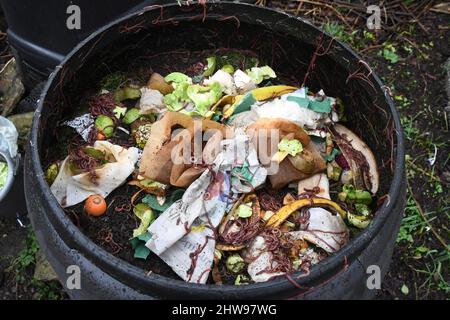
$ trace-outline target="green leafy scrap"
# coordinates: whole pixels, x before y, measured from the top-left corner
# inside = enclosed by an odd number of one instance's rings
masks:
[[[299,153],[303,151],[303,147],[300,141],[296,139],[292,139],[284,138],[279,142],[278,147],[279,152],[284,152],[294,157],[295,156]]]
[[[222,88],[220,84],[216,82],[209,86],[203,86],[196,84],[191,85],[187,87],[186,93],[189,98],[195,105],[195,110],[199,115],[206,116],[208,111],[211,106],[218,102],[222,95]]]
[[[145,243],[151,238],[151,234],[148,232],[146,232],[136,237],[133,237],[130,241],[132,248],[134,251],[134,258],[146,260],[151,252],[150,249],[145,246]]]
[[[136,216],[141,220],[140,224],[137,228],[133,230],[133,237],[137,237],[145,233],[151,223],[156,219],[156,215],[155,214],[147,204],[144,203],[140,203],[134,207],[133,211]]]
[[[0,190],[5,186],[8,174],[8,167],[6,163],[4,162],[0,162]]]
[[[277,78],[276,74],[273,69],[266,65],[267,66],[259,67],[254,67],[248,70],[246,70],[247,75],[252,79],[255,84],[259,84],[264,80],[271,78]]]
[[[168,208],[175,202],[180,199],[183,195],[185,191],[184,189],[176,189],[168,195],[167,195],[163,204],[161,205],[158,201],[157,197],[154,195],[149,194],[145,196],[142,200],[142,202],[146,204],[152,209],[159,212],[163,212]]]
[[[252,203],[250,202],[251,203],[242,204],[238,207],[236,212],[238,217],[243,218],[248,218],[252,216],[253,212],[252,207]]]

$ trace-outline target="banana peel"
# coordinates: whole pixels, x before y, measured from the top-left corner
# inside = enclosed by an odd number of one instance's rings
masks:
[[[327,206],[332,208],[340,214],[343,219],[347,216],[347,212],[341,208],[338,204],[330,200],[322,198],[304,198],[306,199],[301,199],[291,203],[281,208],[267,221],[266,226],[269,226],[275,228],[279,227],[292,213],[304,207],[308,207]]]
[[[241,102],[245,101],[244,97],[248,97],[253,98],[254,101],[263,101],[275,98],[280,96],[286,94],[290,93],[298,89],[297,87],[288,86],[284,85],[275,85],[277,86],[272,86],[257,88],[248,92],[247,94],[243,95],[239,95],[234,97],[234,101],[230,108],[225,111],[223,117],[226,119],[232,116],[237,108],[241,103]]]
[[[208,118],[210,119],[215,112],[221,107],[230,106],[234,104],[236,100],[237,96],[227,95],[224,96],[212,106],[210,110],[212,113]]]

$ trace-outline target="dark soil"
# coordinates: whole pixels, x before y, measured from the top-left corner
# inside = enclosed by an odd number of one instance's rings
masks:
[[[180,278],[156,255],[151,253],[146,260],[133,258],[134,252],[130,242],[133,230],[138,227],[139,223],[138,219],[133,212],[130,202],[132,195],[139,190],[137,187],[125,185],[117,189],[107,197],[108,209],[106,214],[98,218],[91,217],[85,214],[83,210],[83,204],[78,205],[65,210],[68,215],[77,226],[90,238],[98,245],[102,247],[112,254],[136,266],[141,268],[146,272],[152,272],[173,278]]]
[[[420,24],[408,19],[392,24],[392,14],[386,19],[388,26],[382,25],[382,30],[370,41],[361,33],[369,31],[365,25],[365,21],[343,7],[338,8],[353,26],[351,30],[348,26],[342,27],[343,33],[336,32],[336,36],[353,47],[382,79],[391,91],[402,118],[406,142],[408,189],[408,203],[391,265],[378,296],[381,299],[448,299],[450,293],[449,250],[448,245],[449,241],[450,183],[449,175],[450,169],[450,139],[449,128],[450,110],[446,109],[449,98],[445,93],[446,73],[444,65],[450,55],[450,15],[429,11],[433,6],[441,1],[409,2],[422,5],[417,12],[421,12]],[[327,24],[343,26],[342,17],[337,17],[334,11],[318,6],[315,12],[309,12],[307,18],[318,26]],[[297,11],[305,13],[311,8],[293,1],[268,1],[268,4],[293,12]],[[388,44],[395,47],[399,60],[393,63],[382,57],[379,52]],[[434,154],[434,146],[437,146],[436,162],[431,166],[427,159]],[[400,5],[395,10],[401,14],[408,11]],[[420,215],[421,210],[429,223]],[[407,240],[402,236],[406,235],[411,237]],[[368,1],[373,5],[379,2]]]
[[[406,132],[407,144],[407,154],[411,157],[413,165],[408,166],[408,178],[411,191],[408,196],[414,206],[411,196],[415,197],[430,221],[431,225],[442,238],[445,243],[449,243],[449,199],[450,175],[448,115],[444,115],[448,99],[445,92],[445,75],[443,65],[450,55],[449,38],[449,15],[428,11],[419,19],[427,30],[406,24],[390,31],[383,30],[379,37],[358,50],[362,56],[390,88],[394,96],[406,96],[408,103],[396,99],[405,128],[411,128]],[[399,241],[394,252],[393,260],[378,297],[382,299],[447,299],[450,293],[438,286],[449,282],[448,258],[440,264],[440,270],[435,270],[439,259],[433,254],[417,255],[416,248],[426,247],[429,252],[446,252],[444,246],[428,228],[424,227],[411,232],[412,242]],[[147,271],[151,270],[169,276],[178,277],[153,254],[145,262],[132,257],[133,253],[129,240],[132,231],[139,223],[130,209],[118,212],[110,205],[108,214],[99,219],[90,218],[83,214],[74,214],[68,213],[72,220],[96,243],[115,255],[140,267]],[[0,272],[11,263],[12,259],[21,249],[23,240],[27,235],[26,229],[22,228],[13,220],[1,220],[0,225]],[[7,274],[0,273],[0,299],[31,299],[36,297],[28,284],[19,284]],[[385,41],[393,43],[401,59],[393,65],[377,54]],[[128,186],[124,189],[128,199],[116,192],[109,196],[109,201],[126,202],[137,189]],[[431,167],[426,159],[433,153],[433,145],[439,145],[435,165]],[[1,16],[0,18],[0,51],[3,64],[7,46],[1,34]],[[329,20],[339,23],[339,19],[330,11]],[[285,9],[285,6],[268,0],[267,4]],[[356,37],[347,41],[353,46],[360,39]],[[413,54],[403,48],[406,43],[413,49]],[[409,289],[407,293],[400,291],[405,284]],[[28,282],[33,271],[28,270]],[[409,122],[408,117],[418,116]],[[444,278],[443,282],[439,279],[440,275]],[[429,272],[417,272],[422,269]],[[314,17],[308,17],[314,21]]]

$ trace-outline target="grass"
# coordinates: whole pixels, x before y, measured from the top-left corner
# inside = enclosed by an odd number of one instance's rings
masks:
[[[448,239],[450,234],[448,227],[450,219],[450,202],[447,191],[442,182],[437,167],[444,171],[450,161],[450,144],[447,140],[449,128],[446,114],[437,112],[435,96],[423,88],[422,71],[417,72],[408,63],[414,56],[418,64],[428,64],[432,62],[434,46],[433,41],[413,42],[417,34],[412,26],[389,37],[383,42],[378,42],[373,33],[361,30],[349,32],[344,25],[332,21],[321,26],[323,30],[354,48],[355,50],[364,52],[369,61],[382,76],[383,80],[391,89],[395,103],[401,114],[401,120],[407,144],[406,168],[409,185],[413,185],[415,189],[408,188],[407,199],[404,215],[396,242],[406,274],[412,274],[411,281],[401,284],[398,289],[405,297],[410,297],[414,293],[416,299],[426,298],[435,290],[448,296],[450,289],[448,268],[450,257],[449,248],[444,239]],[[377,50],[367,51],[369,46]],[[409,280],[402,275],[399,279]],[[401,79],[409,79],[406,81],[397,81]],[[385,67],[379,70],[378,66]]]
[[[404,216],[402,221],[397,239],[397,243],[404,241],[408,242],[412,244],[414,241],[414,236],[422,234],[426,228],[426,223],[422,218],[417,207],[415,202],[412,198],[411,194],[408,194],[407,202],[404,213]]]
[[[16,257],[15,257],[6,271],[12,278],[13,284],[23,292],[31,292],[33,299],[44,300],[58,300],[63,299],[64,294],[59,283],[55,281],[42,281],[34,278],[33,275],[36,264],[36,256],[39,250],[39,245],[36,239],[36,236],[30,226],[27,237],[24,241],[23,247]]]

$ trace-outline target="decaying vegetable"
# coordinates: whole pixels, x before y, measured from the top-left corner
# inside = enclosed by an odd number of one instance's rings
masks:
[[[8,174],[8,166],[6,162],[0,161],[0,191],[5,186]]]
[[[125,86],[125,87],[116,91],[115,90],[114,97],[115,101],[120,102],[124,101],[125,100],[133,100],[138,99],[141,95],[141,91],[140,93],[139,87],[133,86]]]
[[[98,217],[106,213],[107,207],[106,201],[105,200],[102,196],[98,195],[92,195],[87,198],[85,202],[84,208],[86,213],[91,216]]]
[[[346,202],[350,204],[355,203],[368,205],[372,202],[372,198],[371,194],[367,191],[363,190],[357,190],[353,185],[347,184],[343,186],[342,190],[343,191],[338,194],[339,200]]]
[[[147,87],[154,90],[157,90],[164,95],[168,94],[172,92],[173,92],[174,88],[167,82],[166,81],[163,76],[162,76],[158,73],[153,73],[150,78],[147,84]]]
[[[105,115],[100,115],[96,118],[95,122],[95,126],[98,131],[102,133],[108,138],[109,138],[114,134],[115,124],[113,120],[109,117]]]
[[[134,134],[137,146],[142,149],[146,146],[145,145],[150,137],[151,131],[151,126],[153,126],[149,123],[148,123],[138,127]]]
[[[52,184],[56,178],[58,174],[59,168],[57,163],[52,163],[47,169],[45,173],[45,178],[48,184]]]
[[[140,113],[139,109],[135,108],[130,108],[125,114],[122,120],[123,122],[124,123],[128,125],[132,124],[132,123],[140,118]]]
[[[216,68],[217,63],[216,62],[216,58],[215,56],[211,56],[206,59],[207,61],[207,65],[203,74],[204,77],[207,77],[213,74]]]
[[[245,265],[244,259],[238,254],[231,254],[231,255],[227,257],[226,264],[228,271],[235,273],[239,273],[244,269]]]
[[[374,155],[370,149],[359,137],[346,127],[340,124],[336,124],[330,128],[336,142],[350,166],[353,176],[353,181],[356,188],[370,191],[374,195],[378,191],[379,183],[379,176],[378,169]]]
[[[145,190],[145,192],[159,196],[165,196],[169,188],[169,186],[149,179],[147,179],[141,176],[138,176],[137,179],[132,180],[127,184],[136,186],[144,190]]]
[[[156,219],[156,215],[155,214],[148,205],[143,203],[139,203],[134,207],[133,212],[140,220],[140,224],[137,228],[133,230],[133,237],[137,237],[141,235],[146,232],[149,225]]]
[[[342,169],[336,162],[336,161],[333,160],[327,164],[327,177],[335,181],[339,181],[340,177],[341,177]]]
[[[311,207],[324,206],[332,209],[340,214],[342,218],[346,218],[347,212],[341,208],[338,204],[330,200],[321,198],[316,198],[312,197],[314,198],[302,199],[298,200],[287,205],[283,207],[279,210],[267,221],[266,225],[275,228],[280,226],[282,222],[286,220],[292,213],[304,207]]]

